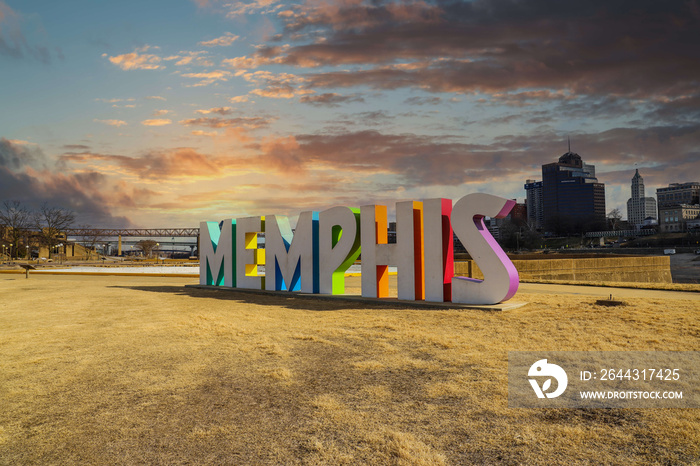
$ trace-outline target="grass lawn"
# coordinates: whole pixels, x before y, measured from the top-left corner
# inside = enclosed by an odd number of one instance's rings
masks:
[[[80,276],[32,276],[28,280],[22,275],[0,275],[0,464],[428,464],[683,464],[700,462],[700,409],[511,409],[507,407],[507,351],[700,350],[700,300],[627,298],[627,306],[618,308],[596,307],[594,296],[518,293],[514,300],[531,302],[526,307],[504,312],[411,309],[404,307],[183,288],[194,279]],[[349,279],[349,291],[357,291],[359,278]]]

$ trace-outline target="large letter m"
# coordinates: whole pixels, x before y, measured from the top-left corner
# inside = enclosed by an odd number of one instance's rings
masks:
[[[227,219],[218,224],[214,222],[200,222],[200,284],[232,287],[236,287],[235,264],[235,235],[236,227],[235,220]]]

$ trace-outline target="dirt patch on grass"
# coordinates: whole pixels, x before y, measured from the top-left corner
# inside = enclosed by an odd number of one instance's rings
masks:
[[[691,463],[700,461],[700,415],[697,410],[532,410],[507,408],[507,352],[515,350],[700,350],[700,327],[697,301],[627,298],[625,306],[614,310],[594,305],[595,299],[569,295],[519,294],[516,299],[531,302],[527,307],[500,313],[476,311],[430,310],[300,298],[184,288],[192,279],[120,277],[0,276],[0,464],[440,464]],[[350,279],[348,289],[359,286]]]

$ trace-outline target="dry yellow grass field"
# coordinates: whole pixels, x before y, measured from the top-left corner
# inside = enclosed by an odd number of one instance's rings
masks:
[[[395,464],[399,465],[490,464],[691,464],[700,462],[700,409],[512,409],[507,407],[507,351],[512,350],[700,350],[700,300],[625,297],[627,305],[616,309],[596,306],[594,296],[543,294],[525,289],[514,298],[531,304],[506,312],[412,309],[407,307],[185,288],[193,279],[83,276],[34,276],[27,280],[21,275],[0,275],[0,464]],[[357,278],[348,289],[357,291]]]

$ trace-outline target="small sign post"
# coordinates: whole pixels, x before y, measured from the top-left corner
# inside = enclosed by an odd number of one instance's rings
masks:
[[[29,270],[36,270],[36,267],[33,266],[28,264],[19,264],[24,270],[25,268],[25,278],[27,278],[28,280],[29,274]]]

